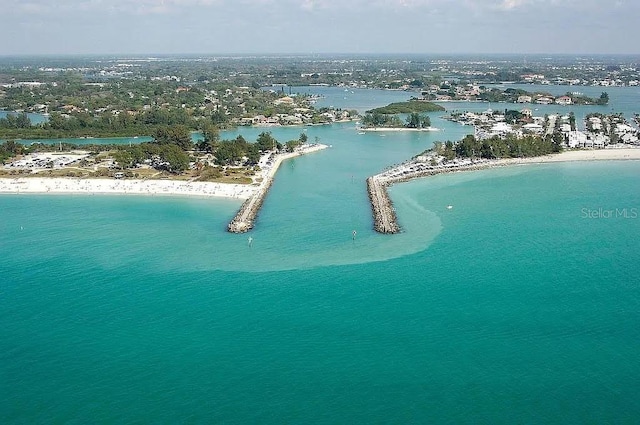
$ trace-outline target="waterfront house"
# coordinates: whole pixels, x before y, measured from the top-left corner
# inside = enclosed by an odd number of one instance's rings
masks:
[[[275,100],[273,103],[275,105],[282,105],[280,104],[288,105],[292,105],[294,104],[294,100],[293,98],[289,96],[286,96]]]
[[[580,131],[570,131],[567,135],[566,143],[569,148],[584,147],[586,144],[587,138],[587,134]]]
[[[604,148],[604,147],[610,143],[610,138],[607,136],[600,134],[594,134],[591,139],[592,139],[593,148],[600,149]]]
[[[630,133],[626,133],[620,137],[620,141],[623,143],[628,144],[632,144],[636,145],[640,144],[638,136],[635,134]]]
[[[504,122],[497,122],[491,127],[490,131],[491,135],[504,136],[509,133],[510,133],[514,132],[512,126]]]
[[[452,99],[453,98],[449,95],[445,95],[440,94],[436,95],[436,101],[451,101]]]
[[[522,95],[517,98],[517,103],[532,103],[532,97],[527,95]]]
[[[602,120],[598,117],[592,117],[588,119],[587,128],[589,128],[593,131],[599,131],[603,129]]]
[[[536,101],[537,104],[543,104],[548,105],[553,103],[553,99],[549,97],[543,96],[536,99]]]
[[[566,96],[562,96],[555,99],[555,103],[561,105],[565,106],[570,105],[572,104],[572,100],[571,97],[564,95]]]
[[[522,129],[526,132],[532,133],[535,134],[540,134],[542,133],[544,129],[542,125],[533,123],[529,123],[522,126]]]

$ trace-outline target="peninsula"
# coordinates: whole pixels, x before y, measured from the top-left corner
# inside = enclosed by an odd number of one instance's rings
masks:
[[[497,167],[541,163],[602,160],[640,160],[640,147],[632,147],[625,145],[605,149],[575,150],[570,150],[559,152],[542,152],[529,157],[523,156],[519,157],[487,158],[468,156],[456,156],[451,160],[446,159],[446,145],[438,144],[434,149],[426,151],[410,160],[390,169],[384,171],[367,179],[367,188],[372,210],[374,230],[384,234],[393,234],[401,231],[393,204],[388,194],[387,188],[393,184],[444,173],[478,170]],[[465,152],[465,146],[472,142],[473,136],[469,136],[462,141],[452,144],[455,152]]]

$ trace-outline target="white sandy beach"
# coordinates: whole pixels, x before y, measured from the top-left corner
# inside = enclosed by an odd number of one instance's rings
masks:
[[[567,151],[557,154],[528,158],[512,158],[489,160],[485,159],[473,161],[469,159],[461,160],[441,165],[432,166],[421,160],[413,160],[388,169],[373,177],[387,183],[402,181],[443,173],[480,170],[488,168],[532,164],[589,161],[605,161],[640,160],[640,148],[625,147],[594,150],[575,150]]]
[[[537,163],[560,162],[609,160],[640,160],[640,148],[613,148],[589,150],[575,150],[565,151],[558,154],[544,156],[540,157],[508,160],[517,163]]]
[[[284,160],[311,153],[319,151],[328,148],[328,146],[323,144],[310,144],[304,146],[293,152],[280,154],[276,156],[273,162],[270,166],[261,166],[262,174],[263,179],[272,178],[274,177],[280,165]]]
[[[308,145],[294,152],[276,155],[271,164],[261,164],[263,182],[259,184],[238,184],[207,182],[196,182],[173,180],[93,178],[73,178],[27,177],[0,178],[0,193],[27,194],[86,194],[90,195],[107,194],[187,196],[219,197],[232,198],[244,200],[249,198],[257,192],[266,182],[269,178],[273,178],[280,164],[284,160],[323,149],[328,146],[320,144],[316,145]]]
[[[224,183],[179,181],[175,180],[100,179],[29,177],[20,177],[18,178],[0,178],[0,193],[37,194],[47,193],[56,194],[121,194],[144,195],[200,196],[211,197],[222,197],[242,199],[248,199],[257,189],[258,185],[228,184]]]

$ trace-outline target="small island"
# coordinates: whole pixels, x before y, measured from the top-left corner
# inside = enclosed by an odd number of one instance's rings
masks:
[[[366,131],[433,131],[438,129],[431,127],[431,119],[425,112],[441,111],[446,110],[439,105],[428,102],[413,100],[410,101],[393,103],[384,107],[369,110],[362,118],[362,125],[359,130]],[[409,114],[404,121],[397,114]]]
[[[383,107],[377,108],[367,111],[367,113],[373,114],[375,113],[391,115],[396,114],[400,114],[421,113],[445,111],[445,108],[440,105],[426,101],[414,99],[404,102],[395,102]]]

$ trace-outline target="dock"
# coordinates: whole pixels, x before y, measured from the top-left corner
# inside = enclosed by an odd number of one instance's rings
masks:
[[[319,144],[310,144],[302,147],[293,152],[276,155],[272,165],[264,172],[262,181],[257,191],[243,203],[238,212],[227,226],[228,231],[232,233],[245,233],[249,231],[254,227],[255,221],[273,182],[276,173],[279,167],[284,160],[319,151],[328,147],[327,145]]]

